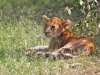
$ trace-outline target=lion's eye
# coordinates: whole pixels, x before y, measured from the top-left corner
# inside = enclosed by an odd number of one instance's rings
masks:
[[[51,26],[51,29],[55,29],[55,26]]]

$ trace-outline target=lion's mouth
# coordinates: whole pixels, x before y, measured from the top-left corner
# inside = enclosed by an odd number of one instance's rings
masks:
[[[52,37],[52,34],[50,33],[44,33],[46,37]]]
[[[45,34],[46,37],[52,37],[48,34]]]

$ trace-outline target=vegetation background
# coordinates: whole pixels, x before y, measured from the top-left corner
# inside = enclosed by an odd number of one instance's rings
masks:
[[[98,0],[52,0],[6,0],[0,0],[0,75],[83,75],[87,74],[88,75],[100,75],[100,1]],[[75,34],[84,36],[92,38],[97,48],[97,52],[94,54],[87,57],[81,57],[74,59],[62,60],[64,59],[53,61],[55,60],[50,59],[46,59],[42,57],[38,57],[34,55],[26,56],[24,53],[26,49],[27,48],[39,45],[46,45],[49,43],[49,39],[45,38],[43,32],[43,28],[44,26],[42,22],[42,17],[44,14],[50,17],[54,16],[58,17],[62,19],[70,19],[72,20],[72,24],[70,27],[70,28]]]

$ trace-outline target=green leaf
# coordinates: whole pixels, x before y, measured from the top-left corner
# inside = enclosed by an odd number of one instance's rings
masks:
[[[80,0],[79,3],[82,7],[83,2],[84,1]]]
[[[97,0],[93,0],[97,3],[99,2]]]
[[[71,15],[71,11],[72,10],[68,9],[68,14]]]
[[[88,10],[90,10],[90,5],[87,6]]]

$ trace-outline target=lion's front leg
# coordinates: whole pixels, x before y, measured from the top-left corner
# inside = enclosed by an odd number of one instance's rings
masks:
[[[40,55],[47,51],[48,51],[48,46],[37,46],[35,47],[27,48],[25,52],[25,55],[35,54],[39,54],[37,55],[41,54]]]

